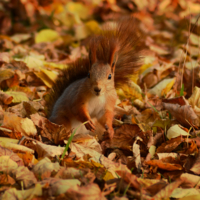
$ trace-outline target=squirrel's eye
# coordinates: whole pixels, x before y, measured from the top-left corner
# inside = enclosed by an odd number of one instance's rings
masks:
[[[109,74],[108,79],[111,79],[111,74]]]
[[[88,76],[89,79],[90,77],[90,73],[89,72],[87,76]]]

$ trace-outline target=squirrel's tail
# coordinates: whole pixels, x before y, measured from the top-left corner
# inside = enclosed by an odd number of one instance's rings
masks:
[[[110,63],[112,59],[115,64],[115,83],[116,87],[120,86],[121,84],[125,84],[129,82],[130,76],[136,73],[139,69],[142,64],[142,51],[144,48],[144,44],[141,39],[142,37],[141,33],[138,28],[138,24],[136,20],[132,17],[124,17],[112,27],[112,26],[105,27],[102,31],[99,36],[94,36],[90,43],[90,60],[95,60],[95,56],[96,54],[97,60],[101,60]]]
[[[123,84],[127,82],[128,82],[130,76],[134,74],[138,71],[142,64],[142,62],[141,62],[143,58],[142,53],[143,55],[142,51],[144,48],[144,44],[142,41],[142,35],[138,28],[137,22],[133,17],[126,19],[126,18],[121,20],[118,24],[116,34],[117,39],[118,37],[119,48],[120,46],[118,53],[118,60],[116,64],[115,75],[115,81],[117,85]]]

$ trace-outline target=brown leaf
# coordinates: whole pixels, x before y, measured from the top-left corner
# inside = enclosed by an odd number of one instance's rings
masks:
[[[49,196],[57,196],[66,192],[71,188],[72,188],[77,191],[78,185],[80,185],[80,181],[76,179],[69,179],[65,180],[56,178],[47,178],[39,183],[45,186],[45,194]]]
[[[199,152],[196,160],[194,164],[190,169],[190,170],[196,174],[198,174],[199,176],[200,172],[200,154]]]
[[[52,163],[46,156],[45,158],[39,161],[33,168],[33,170],[32,170],[38,179],[42,179],[42,180],[46,178],[49,178],[51,175],[52,174],[57,172],[60,168],[60,166],[58,162],[54,163]]]
[[[6,126],[1,126],[0,129],[0,136],[7,137],[15,139],[21,139],[22,137],[22,136],[21,132],[16,131],[12,128],[4,127]]]
[[[137,182],[137,177],[133,174],[123,171],[116,171],[116,173],[118,173],[121,177],[123,179],[129,184],[130,184],[130,186],[135,188],[135,189],[139,191],[140,189],[140,185],[138,181]]]
[[[71,132],[67,131],[67,129],[63,126],[55,124],[51,122],[47,119],[41,116],[37,113],[32,115],[31,114],[31,118],[35,125],[42,129],[40,133],[41,133],[42,136],[47,138],[51,141],[52,141],[56,144],[63,143],[63,140],[68,139]]]
[[[1,91],[0,92],[0,102],[2,102],[7,105],[11,103],[12,103],[13,97]]]
[[[145,192],[146,190],[150,195],[151,193],[151,196],[155,195],[157,193],[162,189],[167,186],[167,183],[164,181],[162,180],[158,182],[149,186],[150,187],[145,188]]]
[[[37,134],[37,131],[35,126],[32,121],[28,118],[21,118],[19,117],[15,114],[9,112],[5,112],[4,115],[3,125],[14,129],[15,131],[20,132],[21,132],[22,135],[33,136]]]
[[[164,170],[171,171],[178,170],[182,170],[182,166],[178,164],[175,164],[164,162],[161,160],[150,160],[145,163],[148,165],[149,165],[157,167]]]
[[[20,166],[23,166],[24,165],[23,160],[16,154],[12,152],[14,151],[1,147],[0,145],[0,156],[6,155],[11,157],[9,158],[11,159],[17,163],[19,167]]]
[[[15,180],[7,174],[0,174],[0,184],[3,185],[11,185],[15,184]]]
[[[180,124],[187,127],[192,125],[193,126],[199,126],[199,121],[198,117],[194,111],[191,106],[187,105],[181,106],[177,104],[175,104],[163,103],[165,109],[167,109],[172,115],[173,116],[180,122]]]
[[[104,198],[104,193],[102,192],[101,191],[98,185],[93,183],[91,184],[89,184],[85,186],[79,187],[79,186],[76,188],[71,188],[65,193],[66,197],[70,198],[68,199],[79,200],[91,200],[95,199],[102,200],[106,200],[105,196]]]
[[[138,125],[128,124],[123,124],[123,125],[115,130],[115,133],[112,141],[110,147],[116,148],[116,147],[124,149],[131,149],[134,141],[137,136],[138,136],[143,139],[144,143],[147,141],[147,137],[144,132],[141,131]]]
[[[155,200],[159,200],[165,198],[169,197],[167,198],[169,198],[174,189],[176,189],[182,182],[182,180],[176,180],[175,182],[171,183],[168,185],[163,189],[156,194],[153,198]]]
[[[177,104],[181,106],[188,105],[189,105],[189,104],[186,99],[182,96],[180,97],[173,98],[167,99],[163,99],[162,102],[164,103],[173,104]]]
[[[172,139],[167,141],[158,147],[156,153],[162,153],[171,152],[179,146],[184,140],[184,138],[180,136],[176,138],[172,138]]]
[[[197,153],[198,151],[197,145],[196,144],[193,140],[186,138],[182,136],[178,136],[180,137],[173,138],[164,143],[162,143],[162,145],[158,147],[156,153],[162,153],[171,152],[175,150],[182,142],[183,144],[183,148],[178,151],[179,153],[190,154]]]
[[[25,101],[21,102],[21,103],[14,106],[10,107],[5,111],[10,112],[17,114],[20,117],[24,118],[26,117],[30,117],[31,114],[34,114],[38,112],[39,111],[44,109],[42,105],[41,106],[40,102],[31,101],[27,102],[28,101]]]
[[[33,172],[29,171],[27,167],[21,166],[16,169],[11,170],[9,174],[17,183],[18,181],[20,185],[22,181],[23,183],[24,188],[28,188],[33,185],[37,183],[37,180],[34,175]]]

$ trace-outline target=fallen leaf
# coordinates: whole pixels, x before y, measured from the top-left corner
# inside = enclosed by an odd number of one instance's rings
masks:
[[[26,93],[22,92],[10,91],[6,91],[5,93],[13,98],[12,101],[12,103],[18,103],[24,101],[29,101],[28,97],[27,97]]]
[[[176,188],[172,193],[170,197],[173,198],[177,198],[190,197],[187,199],[191,198],[189,199],[195,199],[191,197],[194,195],[199,195],[200,198],[200,196],[199,191],[197,189],[193,188]]]
[[[167,133],[167,137],[170,141],[171,138],[175,138],[181,136],[181,135],[184,136],[188,136],[189,138],[190,134],[189,133],[185,131],[181,128],[180,127],[179,125],[173,125],[175,126],[171,126],[168,130]]]
[[[46,188],[46,194],[50,196],[58,196],[58,195],[66,193],[70,188],[73,188],[75,190],[79,188],[77,187],[81,184],[79,180],[75,179],[69,179],[65,180],[56,178],[46,178],[46,179],[40,182],[43,185],[48,185],[48,188]]]
[[[165,79],[158,83],[158,84],[148,91],[150,94],[158,95],[160,97],[164,94],[166,93],[162,92],[163,91],[169,91],[169,89],[170,87],[170,90],[173,84],[174,84],[175,80],[174,78],[169,78],[171,79]],[[168,87],[169,86],[169,88],[165,88],[167,87],[166,86]]]
[[[22,135],[33,136],[37,134],[37,131],[35,126],[31,120],[27,118],[21,118],[19,117],[15,114],[7,112],[5,112],[4,115],[3,125],[14,129],[15,130],[19,132],[21,132]]]
[[[20,199],[25,200],[29,198],[33,198],[35,197],[42,196],[42,186],[40,184],[36,184],[35,187],[31,188],[32,189],[22,190],[16,190],[16,188],[11,188],[5,191],[5,193],[1,196],[2,200],[11,199],[16,199],[16,198]]]
[[[181,180],[177,180],[173,182],[168,185],[163,189],[160,191],[154,196],[153,197],[154,200],[158,200],[163,198],[170,197],[174,189],[175,190],[182,182]]]
[[[164,170],[171,171],[178,170],[182,170],[182,166],[178,164],[176,164],[164,162],[161,160],[150,160],[145,163],[148,165],[149,165],[157,167]]]
[[[41,116],[37,113],[34,114],[30,116],[34,124],[38,127],[42,129],[41,134],[44,137],[48,138],[49,140],[54,142],[55,144],[59,144],[61,142],[63,143],[64,140],[69,138],[71,132],[70,132],[63,126],[55,124],[51,122],[47,119]]]
[[[5,155],[7,156],[1,156],[0,159],[0,170],[4,172],[9,173],[11,170],[16,169],[17,169],[18,165],[16,162],[9,158],[11,157],[9,156]]]
[[[12,103],[13,99],[13,96],[7,94],[1,91],[0,92],[0,102],[2,102],[7,105],[11,103]]]
[[[121,177],[123,179],[129,184],[130,184],[130,186],[135,188],[135,189],[139,191],[140,189],[140,185],[138,181],[137,182],[137,177],[133,174],[120,170],[121,171],[116,171],[116,173],[118,173]]]
[[[58,162],[54,163],[52,163],[46,156],[45,158],[41,160],[34,166],[32,171],[33,171],[37,178],[42,180],[46,178],[49,178],[54,171],[56,173],[60,168],[60,166]]]
[[[173,116],[180,122],[180,124],[187,127],[192,125],[195,126],[199,126],[199,120],[197,116],[191,106],[187,105],[181,106],[177,104],[175,104],[163,103],[164,108],[168,110],[171,114]]]
[[[14,152],[6,148],[4,148],[0,146],[0,157],[3,156],[9,156],[10,159],[16,162],[18,166],[23,166],[24,165],[23,161],[17,154],[13,153]]]
[[[36,34],[35,39],[35,43],[48,42],[54,42],[56,40],[61,39],[60,35],[54,30],[48,29],[44,29],[42,30]]]
[[[58,146],[47,145],[43,143],[39,142],[37,142],[35,146],[35,150],[37,153],[39,158],[46,157],[53,158],[53,157],[62,155],[64,151],[65,147],[58,147],[60,146],[56,147]],[[68,155],[68,153],[67,151],[65,155]]]
[[[20,166],[17,168],[15,168],[9,171],[9,175],[17,182],[18,182],[20,185],[22,181],[23,183],[24,188],[28,188],[33,185],[37,183],[37,180],[33,173],[34,172],[28,171],[30,170],[26,167],[24,166]]]
[[[85,186],[80,187],[79,185],[77,188],[70,188],[65,194],[65,196],[71,199],[74,199],[79,200],[77,199],[83,200],[85,199],[90,200],[97,199],[102,200],[106,200],[106,199],[103,192],[102,192],[97,184],[91,183],[93,184],[89,184]]]

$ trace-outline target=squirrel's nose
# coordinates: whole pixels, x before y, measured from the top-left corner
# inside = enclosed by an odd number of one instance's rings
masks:
[[[96,93],[100,93],[101,89],[102,88],[95,87],[94,90]]]

